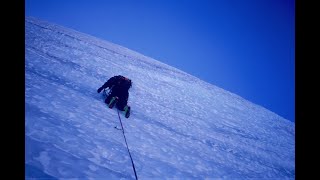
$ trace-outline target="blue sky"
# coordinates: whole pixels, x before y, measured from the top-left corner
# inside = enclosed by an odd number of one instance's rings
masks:
[[[294,0],[111,0],[25,0],[26,16],[32,16],[86,33],[126,47],[182,70],[212,84],[239,95],[248,100],[272,111],[291,121],[295,121],[295,7]]]

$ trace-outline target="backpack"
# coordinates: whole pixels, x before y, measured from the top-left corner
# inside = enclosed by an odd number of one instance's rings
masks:
[[[132,87],[132,81],[129,79],[123,76],[119,75],[117,77],[116,75],[117,82],[115,83],[122,87],[126,89],[128,89]]]

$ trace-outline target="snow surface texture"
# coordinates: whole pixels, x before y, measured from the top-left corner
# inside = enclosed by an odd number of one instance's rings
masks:
[[[203,81],[182,71],[125,48],[82,33],[30,17],[26,17],[25,26],[25,178],[38,179],[42,178],[55,179],[134,179],[135,177],[122,132],[113,127],[121,128],[116,109],[109,109],[103,102],[102,93],[98,94],[97,89],[112,76],[121,74],[133,80],[133,86],[130,90],[129,105],[133,108],[129,119],[120,114],[139,180],[152,178],[163,179],[173,178],[182,179],[214,179],[218,178],[237,179],[263,179],[295,179],[295,124],[260,106],[254,104],[234,94]]]

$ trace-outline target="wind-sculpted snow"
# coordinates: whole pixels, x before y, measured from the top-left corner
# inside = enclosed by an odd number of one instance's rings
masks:
[[[131,116],[127,119],[121,114],[126,137],[139,179],[147,179],[151,178],[164,179],[172,178],[185,179],[225,178],[230,179],[295,179],[295,124],[260,106],[254,104],[234,94],[203,81],[184,72],[125,48],[70,29],[27,17],[25,23],[25,155],[26,179],[39,179],[43,178],[54,179],[135,179],[134,173],[121,130],[115,129],[121,128],[116,109],[108,109],[103,101],[102,95],[95,91],[110,77],[121,74],[133,80],[133,86],[130,90],[129,104],[132,108]]]

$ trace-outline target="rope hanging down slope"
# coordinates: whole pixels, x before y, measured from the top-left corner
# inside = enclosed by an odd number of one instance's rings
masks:
[[[124,127],[123,127],[121,119],[119,114],[119,110],[117,108],[117,111],[120,122],[122,130],[123,136],[125,140],[126,146],[130,157],[131,161],[135,176],[136,180],[138,180],[137,174],[135,168],[133,160],[128,146],[126,138],[124,131]]]

